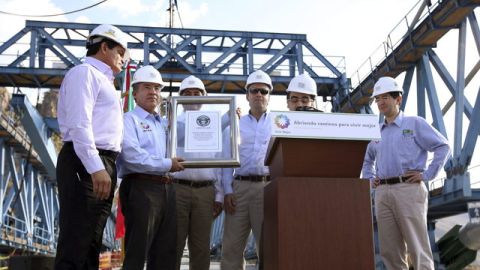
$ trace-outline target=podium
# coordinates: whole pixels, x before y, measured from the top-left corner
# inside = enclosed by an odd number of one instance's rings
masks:
[[[370,190],[368,181],[359,179],[365,152],[368,141],[287,138],[273,137],[270,143],[265,163],[269,166],[272,180],[264,189],[264,221],[263,244],[264,270],[287,270],[310,269],[315,270],[328,269],[341,269],[370,270],[374,269],[374,250]]]

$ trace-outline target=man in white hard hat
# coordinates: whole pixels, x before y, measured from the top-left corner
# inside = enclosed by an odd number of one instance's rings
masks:
[[[120,151],[123,126],[121,106],[113,83],[114,75],[121,71],[128,51],[125,35],[121,30],[111,25],[101,25],[92,30],[87,39],[87,56],[84,63],[76,66],[67,72],[60,88],[58,104],[58,121],[64,144],[59,154],[56,169],[60,205],[59,224],[59,233],[55,264],[55,269],[98,269],[99,252],[102,246],[103,231],[111,208],[117,178],[115,164],[117,155]]]
[[[245,87],[247,91],[246,97],[250,107],[248,114],[240,118],[240,141],[239,150],[241,167],[234,170],[234,177],[223,178],[225,196],[224,200],[225,216],[224,231],[222,248],[221,269],[226,270],[233,270],[244,269],[244,260],[243,256],[249,234],[252,230],[256,241],[257,253],[261,261],[260,244],[264,214],[263,190],[265,186],[270,179],[268,166],[263,166],[271,133],[271,118],[267,110],[271,92],[273,88],[270,76],[259,69],[249,75]]]
[[[123,269],[143,269],[146,261],[148,269],[175,269],[176,247],[176,225],[175,190],[172,184],[172,179],[165,174],[183,170],[182,158],[166,158],[167,121],[161,118],[156,110],[161,101],[160,92],[164,85],[161,75],[153,66],[147,65],[137,70],[132,78],[133,94],[136,104],[135,108],[124,115],[124,124],[125,128],[122,146],[122,151],[119,157],[119,175],[122,180],[120,188],[120,196],[122,211],[125,217],[126,232],[125,237],[125,258],[123,262]]]
[[[316,107],[317,85],[313,79],[307,74],[300,74],[293,78],[290,82],[286,91],[287,93],[287,106],[290,111],[307,110],[320,111]]]
[[[210,269],[210,241],[211,227],[214,220],[222,211],[223,195],[223,188],[221,182],[221,175],[222,169],[218,168],[197,168],[195,169],[185,169],[184,171],[173,174],[173,179],[176,191],[177,215],[177,270],[181,269],[181,261],[187,238],[188,239],[189,263],[189,269],[194,270],[206,270]],[[214,157],[216,153],[203,152],[199,153],[184,153],[185,114],[189,111],[197,111],[201,109],[201,104],[183,104],[184,112],[177,119],[178,140],[177,145],[177,154],[182,156],[187,159],[204,158]],[[179,90],[179,95],[197,97],[206,96],[207,94],[204,83],[198,78],[192,75],[182,80]]]
[[[431,249],[427,229],[428,191],[426,187],[428,181],[434,179],[449,157],[450,148],[444,136],[426,122],[423,118],[415,116],[406,116],[399,108],[402,101],[403,88],[391,77],[381,77],[375,85],[373,92],[373,98],[379,110],[385,117],[385,121],[381,125],[381,140],[369,142],[364,162],[362,173],[364,178],[370,179],[375,190],[375,207],[381,258],[388,269],[409,269],[407,261],[407,250],[415,269],[434,269]],[[427,167],[428,152],[433,152],[433,159]]]

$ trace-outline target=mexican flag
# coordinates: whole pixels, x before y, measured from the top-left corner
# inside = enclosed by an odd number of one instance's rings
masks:
[[[132,93],[133,90],[131,86],[131,82],[133,79],[133,75],[137,68],[137,66],[134,62],[130,61],[129,61],[123,75],[122,93],[123,101],[123,108],[124,112],[127,112],[133,109],[134,109],[135,104]]]
[[[133,61],[129,61],[124,72],[122,81],[123,81],[122,85],[122,89],[123,109],[125,113],[135,108],[135,104],[132,93],[133,89],[131,86],[131,82],[133,79],[133,75],[137,68],[137,66]],[[121,210],[120,197],[118,197],[117,206],[116,226],[115,231],[115,239],[124,238],[125,232],[124,216]]]

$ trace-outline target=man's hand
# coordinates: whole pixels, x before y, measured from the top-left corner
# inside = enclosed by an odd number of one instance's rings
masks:
[[[240,119],[241,117],[242,111],[241,113],[241,108],[239,107],[237,107],[236,112],[237,117]]]
[[[225,212],[228,214],[233,214],[235,213],[236,199],[234,195],[232,194],[226,194],[224,197]]]
[[[408,171],[402,175],[403,178],[407,178],[406,182],[409,183],[419,183],[423,181],[423,177],[422,172],[418,171]]]
[[[222,203],[215,201],[214,200],[213,209],[214,209],[213,214],[214,219],[218,217],[222,211],[223,209]]]
[[[172,158],[172,165],[170,171],[171,172],[175,172],[184,170],[184,168],[182,164],[180,163],[184,161],[184,159],[182,158],[178,157],[176,158]]]
[[[380,179],[378,177],[374,178],[372,181],[371,179],[371,184],[372,188],[376,188],[380,183]]]
[[[93,191],[96,196],[97,199],[103,200],[108,199],[110,194],[111,188],[111,179],[109,175],[105,169],[104,169],[91,174],[91,176],[93,187]]]

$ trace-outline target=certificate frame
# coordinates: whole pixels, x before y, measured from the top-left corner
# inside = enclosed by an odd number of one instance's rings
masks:
[[[228,118],[223,117],[222,120],[227,119],[230,127],[229,137],[230,139],[230,158],[214,158],[192,159],[187,159],[180,163],[186,168],[215,168],[240,167],[240,160],[238,147],[239,143],[239,121],[236,112],[236,104],[234,96],[175,96],[168,99],[167,114],[170,124],[167,146],[167,154],[169,158],[173,158],[177,157],[177,136],[178,120],[177,118],[179,105],[186,104],[213,104],[228,105]],[[223,121],[221,127],[223,130]]]

